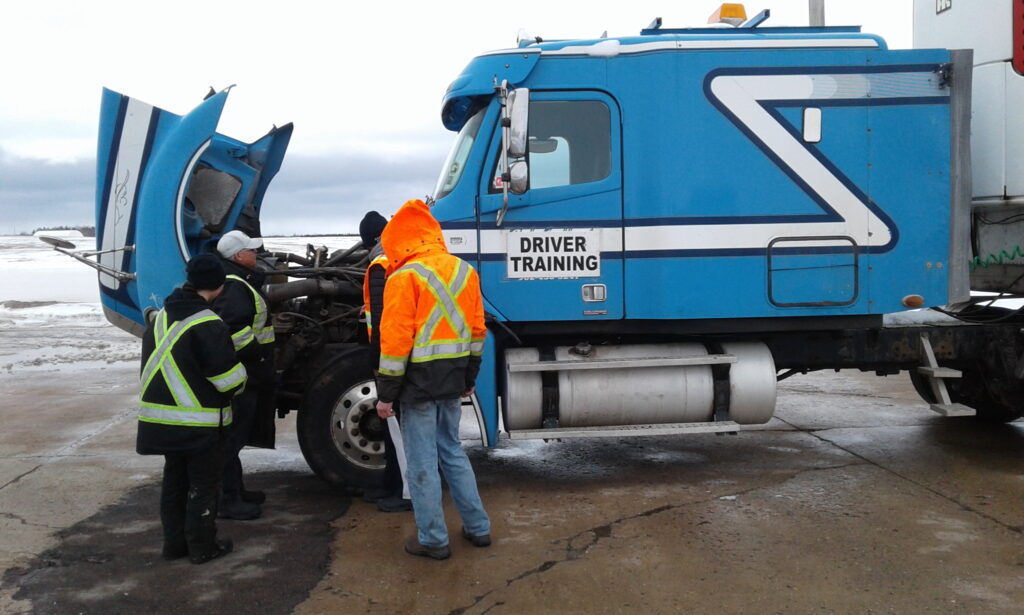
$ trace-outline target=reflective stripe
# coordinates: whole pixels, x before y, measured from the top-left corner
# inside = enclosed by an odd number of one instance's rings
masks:
[[[154,330],[154,339],[156,347],[150,356],[142,372],[141,379],[143,392],[147,387],[157,371],[161,370],[164,363],[169,356],[173,346],[185,331],[193,326],[202,322],[220,319],[212,311],[205,309],[175,323],[167,332],[167,316],[165,310],[161,310],[157,317],[157,321]]]
[[[272,326],[268,326],[256,332],[254,336],[256,340],[259,344],[267,344],[275,342],[275,333]]]
[[[439,305],[435,305],[415,341],[415,343],[421,345],[429,343],[437,326],[443,317],[442,311]]]
[[[459,259],[451,285],[444,284],[436,273],[420,263],[410,263],[400,268],[395,273],[408,270],[421,277],[427,284],[437,302],[416,337],[410,359],[413,362],[424,362],[438,359],[463,357],[470,353],[470,330],[457,303],[457,296],[464,288],[469,278],[470,265]],[[431,341],[442,318],[446,319],[457,336],[455,340]]]
[[[484,341],[479,341],[473,340],[470,345],[470,350],[471,354],[476,355],[482,355],[484,348]]]
[[[239,276],[232,274],[225,277],[238,281],[246,286],[253,295],[255,307],[255,313],[253,323],[251,327],[256,341],[261,344],[267,344],[276,341],[272,324],[267,326],[268,314],[267,304],[257,290],[249,283]]]
[[[158,314],[158,316],[155,321],[155,340],[162,340],[166,334],[167,324],[167,313],[162,309]]]
[[[168,353],[165,363],[161,371],[165,381],[173,396],[177,405],[181,407],[196,408],[201,407],[190,387],[186,384],[185,380],[172,356]]]
[[[242,349],[254,340],[254,335],[251,327],[247,326],[231,335],[234,348],[236,352]]]
[[[408,270],[417,274],[426,282],[428,287],[434,295],[437,302],[435,309],[440,308],[449,322],[453,331],[461,338],[469,338],[469,330],[461,311],[458,307],[456,298],[452,291],[440,278],[436,273],[420,263],[410,263],[398,269],[395,274]],[[459,258],[455,280],[464,275],[463,270],[469,266]],[[422,332],[418,337],[422,337]]]
[[[185,410],[171,406],[142,402],[139,412],[138,421],[170,425],[214,427],[230,425],[232,421],[231,407],[222,409],[214,408],[190,408]]]
[[[380,358],[378,371],[383,374],[393,376],[399,376],[404,374],[407,360],[407,357],[397,357],[382,354]]]
[[[444,342],[414,347],[410,360],[412,362],[422,362],[442,358],[457,358],[469,355],[471,344],[468,342],[453,342],[447,341]]]
[[[450,286],[453,291],[452,296],[457,297],[460,295],[466,284],[469,278],[470,266],[459,258],[456,274]]]
[[[237,363],[234,367],[222,374],[217,376],[207,378],[215,387],[220,392],[225,392],[233,388],[246,380],[247,374],[246,370],[241,363]]]

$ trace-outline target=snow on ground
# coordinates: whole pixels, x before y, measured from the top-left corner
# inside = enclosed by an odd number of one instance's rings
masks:
[[[24,302],[47,301],[96,304],[98,310],[99,297],[96,274],[93,270],[65,255],[57,252],[38,238],[25,236],[0,236],[0,269],[3,281],[0,285],[0,302],[15,300]],[[95,240],[91,238],[74,238],[73,242],[79,250],[95,250]]]
[[[301,255],[305,254],[306,246],[311,244],[315,247],[326,246],[329,254],[336,250],[349,248],[360,240],[358,236],[325,236],[321,237],[265,237],[265,248],[271,251],[289,252]]]
[[[0,271],[4,281],[0,286],[0,374],[18,374],[24,371],[57,371],[72,364],[91,364],[100,366],[121,361],[138,360],[138,339],[108,325],[100,308],[95,271],[58,252],[37,238],[22,236],[0,236]],[[95,241],[91,238],[73,238],[78,249],[94,249]]]
[[[66,239],[80,239],[84,237],[81,231],[72,229],[68,230],[42,230],[36,231],[33,235],[36,237],[45,236]]]

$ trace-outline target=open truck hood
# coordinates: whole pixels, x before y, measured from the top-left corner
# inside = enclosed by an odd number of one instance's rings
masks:
[[[160,308],[164,297],[184,281],[184,265],[193,255],[211,250],[223,233],[236,229],[260,237],[259,212],[268,184],[279,169],[292,134],[292,124],[273,129],[254,143],[245,143],[215,132],[229,90],[213,93],[188,114],[180,116],[104,88],[102,100],[97,161],[96,224],[98,250],[130,249],[101,255],[100,264],[134,275],[134,279],[120,280],[103,272],[99,274],[100,299],[107,319],[124,330],[140,335],[145,328],[144,315],[147,308]]]

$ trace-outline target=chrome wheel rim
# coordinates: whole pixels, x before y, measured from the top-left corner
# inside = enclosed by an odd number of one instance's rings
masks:
[[[377,417],[375,408],[377,399],[375,381],[369,380],[354,385],[345,391],[336,402],[331,415],[331,434],[334,444],[340,455],[350,463],[361,468],[372,470],[382,470],[385,466],[385,450],[384,431],[387,427],[386,422]]]

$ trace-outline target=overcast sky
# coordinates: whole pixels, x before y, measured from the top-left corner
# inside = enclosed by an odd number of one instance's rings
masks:
[[[666,27],[700,26],[720,4],[710,0],[602,2],[570,0],[391,2],[180,0],[159,3],[136,0],[33,0],[0,3],[0,70],[4,95],[0,97],[0,234],[47,225],[93,224],[96,133],[101,88],[105,86],[181,115],[199,103],[211,85],[218,90],[234,83],[218,132],[246,141],[258,139],[273,125],[296,124],[287,158],[263,201],[263,230],[267,235],[312,232],[355,232],[359,218],[370,208],[390,215],[404,200],[430,193],[453,136],[439,124],[440,100],[446,88],[473,56],[490,49],[513,47],[519,29],[547,39],[634,35],[660,15]],[[828,25],[862,25],[865,31],[883,36],[892,48],[911,47],[912,0],[825,0]],[[773,12],[767,25],[807,25],[808,0],[764,0],[745,4],[749,17],[766,7]]]

